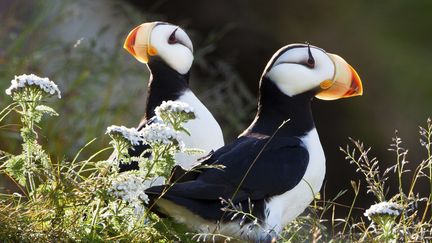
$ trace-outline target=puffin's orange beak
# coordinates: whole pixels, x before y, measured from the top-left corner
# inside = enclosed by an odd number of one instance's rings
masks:
[[[320,86],[322,90],[315,96],[318,98],[324,100],[335,100],[341,98],[345,98],[362,95],[363,93],[363,86],[360,78],[356,71],[347,63],[344,59],[337,55],[328,53],[329,56],[332,60],[335,66],[335,70],[334,74],[333,79],[329,80],[324,80]]]
[[[148,63],[149,59],[149,56],[157,55],[157,51],[151,44],[151,33],[153,29],[157,24],[155,21],[150,23],[145,23],[138,26],[133,29],[128,35],[124,43],[123,47],[132,55],[139,61],[143,63]]]
[[[134,56],[136,55],[135,51],[133,47],[135,43],[137,33],[140,26],[136,26],[132,31],[130,31],[125,41],[123,46],[128,52]]]

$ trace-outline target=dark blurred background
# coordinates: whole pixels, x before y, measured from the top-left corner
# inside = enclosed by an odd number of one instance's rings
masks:
[[[60,117],[47,119],[43,122],[40,140],[56,161],[64,159],[69,160],[91,139],[98,138],[81,154],[82,160],[108,145],[108,139],[104,134],[106,127],[113,124],[135,126],[143,113],[148,75],[147,69],[122,49],[122,42],[132,27],[146,21],[163,20],[180,25],[189,33],[194,43],[195,55],[191,85],[195,92],[209,108],[223,127],[226,142],[232,141],[251,121],[254,116],[259,78],[266,63],[275,51],[285,44],[306,41],[345,58],[358,72],[364,83],[364,97],[329,102],[314,100],[313,107],[316,123],[327,158],[326,198],[332,198],[341,190],[350,188],[350,180],[359,180],[354,167],[347,162],[339,148],[349,143],[348,137],[357,138],[373,148],[370,154],[379,158],[382,171],[395,162],[395,155],[387,150],[396,129],[404,140],[403,145],[410,150],[409,159],[414,167],[426,156],[419,144],[418,126],[423,125],[431,114],[432,94],[432,80],[429,70],[432,66],[432,36],[430,16],[432,9],[432,0],[405,1],[350,1],[346,0],[326,1],[299,1],[217,0],[176,1],[160,0],[153,1],[133,0],[58,1],[52,0],[0,0],[0,110],[12,101],[1,91],[7,88],[14,75],[29,73],[45,76],[58,83],[63,93],[62,99],[51,104],[60,113]],[[0,124],[0,151],[20,152],[18,117],[11,115]],[[374,199],[363,191],[357,206],[366,208]],[[338,202],[351,204],[353,194],[350,189]],[[0,181],[0,187],[9,185],[4,177]],[[104,159],[110,153],[104,153],[98,159]],[[389,180],[390,185],[397,181]]]

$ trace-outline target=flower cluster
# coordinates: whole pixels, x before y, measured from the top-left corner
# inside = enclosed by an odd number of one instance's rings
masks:
[[[170,101],[163,101],[161,105],[155,108],[155,113],[157,118],[165,123],[165,124],[170,125],[176,130],[182,130],[187,132],[182,126],[182,124],[192,119],[196,118],[193,108],[186,103],[178,101],[168,100]]]
[[[24,75],[15,76],[15,77],[11,82],[11,86],[7,89],[6,90],[6,94],[8,95],[12,95],[17,92],[26,88],[27,87],[33,87],[43,92],[47,95],[54,95],[57,93],[58,98],[61,98],[61,93],[58,87],[54,82],[49,80],[48,78],[44,78],[38,77],[39,76],[32,74],[28,75],[26,74],[22,74]]]
[[[169,101],[156,108],[156,113],[164,117],[166,120],[156,118],[139,131],[134,128],[127,128],[123,126],[112,126],[108,127],[106,132],[112,139],[111,143],[114,147],[116,159],[113,164],[115,164],[114,171],[120,170],[119,163],[125,163],[138,162],[139,172],[143,174],[123,173],[115,173],[112,185],[111,193],[117,197],[121,198],[134,208],[135,214],[142,215],[144,209],[143,202],[147,202],[148,198],[144,193],[145,189],[152,185],[158,185],[163,184],[165,179],[168,178],[175,163],[174,155],[180,151],[183,152],[184,146],[180,136],[180,132],[187,132],[181,125],[186,121],[191,119],[194,114],[191,108],[186,103]],[[128,149],[139,144],[145,144],[150,145],[148,149],[138,157],[129,156]],[[149,154],[150,151],[151,156],[143,156]]]
[[[109,192],[126,202],[132,207],[134,208],[134,214],[138,216],[142,216],[145,209],[143,203],[148,203],[148,198],[144,191],[152,185],[153,181],[149,180],[145,180],[141,177],[137,175],[128,173],[118,175],[112,183]]]
[[[402,210],[402,207],[398,204],[384,201],[373,205],[368,209],[365,211],[364,215],[368,217],[370,219],[376,216],[387,216],[385,215],[392,216],[398,216]]]
[[[142,139],[143,139],[145,143],[150,144],[169,144],[174,143],[172,144],[180,145],[181,144],[180,139],[178,132],[177,132],[166,125],[158,123],[154,123],[147,126],[141,130]]]
[[[105,134],[107,134],[116,139],[119,137],[126,140],[130,145],[134,146],[139,145],[142,140],[142,138],[140,132],[135,128],[128,128],[124,126],[117,126],[113,125],[108,127]]]
[[[178,101],[174,101],[171,100],[167,101],[163,101],[161,105],[155,108],[155,114],[160,118],[163,113],[168,113],[166,112],[173,113],[178,113],[182,112],[187,113],[193,113],[194,111],[192,107],[191,107],[186,103]]]
[[[142,142],[148,144],[156,144],[154,143],[163,144],[170,144],[172,143],[177,145],[181,144],[179,134],[174,130],[164,124],[154,123],[147,126],[140,131],[135,128],[128,128],[124,126],[118,126],[114,125],[107,127],[106,134],[110,135],[114,139],[118,139],[118,138],[126,140],[131,146],[135,146],[140,144]]]

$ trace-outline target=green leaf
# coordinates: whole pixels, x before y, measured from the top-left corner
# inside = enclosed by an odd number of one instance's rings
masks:
[[[37,111],[41,112],[42,114],[46,114],[50,116],[58,116],[59,114],[52,108],[48,106],[44,105],[39,105],[34,109]]]
[[[25,156],[21,155],[17,155],[19,156],[14,156],[7,160],[6,163],[6,173],[21,184],[21,185],[25,185],[26,183],[25,170]]]

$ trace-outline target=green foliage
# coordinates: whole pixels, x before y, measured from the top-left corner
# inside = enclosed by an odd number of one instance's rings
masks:
[[[79,160],[80,155],[94,140],[86,144],[72,161],[62,160],[54,162],[38,142],[38,133],[35,129],[45,115],[58,116],[57,112],[47,105],[47,100],[53,93],[42,88],[42,84],[33,85],[40,77],[23,75],[16,78],[24,77],[22,85],[12,84],[8,93],[14,101],[0,112],[2,119],[14,111],[20,115],[21,124],[22,152],[16,156],[2,151],[0,172],[6,174],[16,182],[20,192],[0,194],[0,239],[17,241],[77,240],[94,242],[117,241],[142,241],[151,242],[231,240],[239,240],[216,232],[208,233],[186,234],[185,226],[177,224],[168,219],[160,219],[144,206],[148,199],[144,191],[148,187],[168,178],[175,163],[174,154],[188,151],[180,141],[179,133],[190,133],[182,126],[195,116],[191,108],[183,102],[165,102],[155,110],[159,122],[152,123],[140,131],[133,128],[111,126],[107,130],[114,153],[110,160],[94,161],[95,157],[109,148],[97,152],[86,160]],[[372,241],[388,242],[401,241],[417,241],[431,238],[432,222],[431,214],[432,198],[432,123],[429,118],[426,128],[420,127],[420,143],[428,156],[418,164],[407,188],[402,179],[408,176],[408,151],[402,147],[402,141],[396,133],[389,150],[395,153],[395,164],[382,172],[376,158],[369,159],[370,148],[366,149],[360,141],[351,140],[355,148],[348,146],[342,150],[346,155],[346,159],[356,166],[358,172],[363,176],[369,193],[375,197],[377,203],[363,213],[368,219],[351,217],[359,195],[361,182],[351,182],[355,197],[345,218],[327,220],[326,214],[333,214],[341,205],[336,202],[346,191],[341,192],[330,201],[318,195],[306,214],[299,217],[289,224],[278,237],[285,242],[312,241],[342,241],[347,240],[355,242]],[[253,203],[246,209],[227,200],[223,210],[239,219],[242,226],[249,222],[249,227],[262,227],[262,223],[252,213]],[[424,198],[414,191],[421,177],[429,181],[431,193]],[[138,161],[139,171],[118,173],[119,163],[128,163]],[[149,148],[137,157],[130,157],[127,151],[139,143],[148,144]],[[397,194],[388,196],[389,187],[386,182],[393,174],[398,182]]]
[[[426,127],[420,127],[420,143],[426,152],[426,158],[416,164],[412,174],[406,167],[409,163],[407,159],[408,151],[402,147],[402,140],[398,136],[396,132],[389,150],[394,152],[396,156],[394,164],[382,172],[379,166],[379,162],[376,157],[369,158],[370,148],[366,149],[360,141],[350,139],[355,148],[348,146],[340,151],[346,154],[346,159],[356,166],[357,170],[364,178],[368,193],[375,197],[376,204],[372,205],[364,214],[370,219],[351,217],[351,211],[356,210],[365,210],[355,207],[356,201],[359,195],[360,182],[352,182],[354,196],[351,206],[339,205],[336,200],[341,194],[332,200],[324,200],[316,199],[315,203],[310,206],[308,214],[299,217],[287,226],[282,235],[289,242],[345,241],[356,242],[426,242],[432,240],[432,218],[431,214],[432,204],[432,186],[427,197],[419,195],[415,190],[419,181],[426,179],[430,184],[432,180],[432,121],[428,119]],[[398,182],[395,195],[388,195],[390,186],[385,183],[390,177],[394,177]],[[343,218],[334,218],[335,212],[341,207],[349,207],[349,213]],[[331,213],[330,222],[324,217],[324,213]],[[402,183],[407,178],[410,184]],[[332,226],[329,231],[328,225]]]
[[[43,84],[33,85],[32,82],[40,81],[40,77],[32,76],[31,82],[27,78],[21,86],[12,84],[8,93],[14,101],[0,112],[4,117],[14,111],[21,116],[22,153],[15,155],[2,152],[0,171],[15,180],[22,193],[0,194],[0,239],[22,241],[77,240],[97,242],[111,241],[149,241],[153,242],[222,240],[229,241],[237,239],[214,232],[210,233],[185,234],[186,228],[167,219],[163,220],[151,213],[144,206],[148,199],[144,191],[149,186],[168,178],[175,163],[174,154],[187,151],[178,136],[180,132],[190,134],[182,125],[196,116],[187,104],[179,102],[167,102],[156,108],[158,122],[150,124],[140,131],[124,127],[112,126],[107,129],[107,133],[112,139],[111,143],[115,156],[105,161],[96,161],[92,160],[104,150],[99,151],[87,159],[78,161],[80,154],[92,141],[82,148],[72,161],[62,160],[54,163],[38,142],[38,132],[34,129],[42,119],[43,115],[58,115],[53,109],[46,105],[42,105],[53,93],[42,89]],[[429,118],[426,127],[420,127],[420,144],[425,149],[427,157],[418,164],[407,188],[402,179],[409,176],[407,168],[408,162],[407,158],[408,152],[402,145],[402,141],[396,133],[389,150],[395,153],[395,163],[382,172],[376,158],[370,159],[368,155],[371,149],[365,149],[361,142],[353,140],[354,148],[348,146],[342,150],[346,155],[346,159],[356,166],[358,172],[363,176],[369,193],[375,197],[377,204],[371,206],[364,214],[368,219],[351,217],[359,194],[361,182],[352,182],[354,197],[347,216],[340,219],[333,218],[328,222],[325,215],[329,213],[333,214],[341,205],[336,202],[346,191],[341,192],[331,200],[322,199],[318,195],[306,214],[299,217],[288,225],[278,237],[285,242],[312,241],[342,241],[347,240],[355,242],[372,241],[388,242],[401,241],[416,241],[431,239],[432,223],[431,210],[432,202],[432,123]],[[262,223],[252,214],[253,204],[249,201],[249,208],[245,209],[227,200],[223,210],[237,218],[241,219],[240,224],[251,223],[248,227],[261,227]],[[431,186],[429,197],[423,197],[414,191],[420,178],[426,178]],[[129,157],[127,151],[140,142],[151,146],[138,157]],[[118,173],[119,163],[129,163],[138,160],[139,171]],[[386,182],[393,174],[398,182],[397,193],[389,197]]]
[[[6,172],[14,178],[19,184],[24,185],[26,184],[25,167],[25,161],[26,157],[23,155],[16,155],[18,156],[13,156],[7,160],[6,161],[5,163],[6,167]]]
[[[76,155],[73,161],[62,160],[54,163],[38,143],[38,134],[34,127],[41,121],[43,115],[57,115],[55,111],[47,105],[40,105],[49,94],[41,93],[39,87],[34,87],[27,82],[20,88],[14,89],[10,95],[18,105],[5,107],[20,114],[22,123],[21,134],[23,142],[21,154],[15,155],[3,153],[0,163],[0,173],[6,174],[15,181],[22,194],[18,193],[0,195],[0,241],[83,241],[94,242],[117,241],[168,242],[179,239],[187,243],[184,232],[178,234],[176,230],[185,230],[168,220],[160,220],[157,216],[150,213],[143,207],[147,199],[143,191],[148,185],[161,176],[167,178],[174,164],[174,154],[182,151],[182,145],[177,136],[179,132],[186,131],[182,124],[194,118],[193,113],[186,116],[180,112],[170,116],[170,121],[167,125],[159,124],[158,130],[153,126],[149,126],[145,129],[146,133],[139,133],[133,129],[112,126],[107,131],[111,138],[117,160],[92,161],[101,151],[84,160],[78,160],[80,154]],[[151,144],[151,149],[145,152],[153,154],[150,159],[142,156],[132,158],[125,152],[138,142]],[[140,163],[140,170],[136,172],[117,173],[118,163],[137,159]],[[3,110],[3,115],[11,112]],[[89,142],[80,152],[86,148],[91,142]]]
[[[104,38],[108,30],[115,29],[108,23],[90,37],[78,35],[76,39],[68,40],[58,28],[62,28],[73,19],[73,10],[78,1],[66,1],[38,0],[32,1],[19,0],[11,2],[8,9],[1,13],[1,20],[0,32],[5,34],[0,36],[0,44],[3,48],[0,52],[0,77],[4,80],[0,84],[0,90],[6,89],[7,81],[17,73],[43,73],[58,81],[58,85],[66,92],[61,101],[51,105],[54,110],[62,111],[60,123],[54,120],[47,120],[39,125],[45,130],[44,138],[39,141],[47,150],[52,151],[54,157],[72,156],[90,140],[101,135],[101,128],[113,123],[122,121],[126,124],[140,120],[141,112],[131,113],[143,102],[136,98],[144,95],[148,73],[146,68],[141,64],[137,64],[122,50],[122,43],[124,36],[119,34],[110,39],[110,48],[103,47],[98,41]],[[7,124],[12,124],[6,129],[1,129],[0,134],[2,138],[2,149],[18,152],[19,148],[16,144],[13,125],[20,121],[19,115],[12,115],[5,118]],[[132,23],[145,19],[142,14],[138,14],[123,4],[116,4],[116,14],[135,18],[125,23],[124,31],[127,31]],[[102,137],[91,144],[92,151],[102,150],[109,140],[109,137]],[[4,96],[0,96],[0,104],[8,104]],[[84,150],[84,155],[91,156],[90,150]],[[80,1],[85,6],[92,4]],[[95,116],[82,116],[86,113]]]

